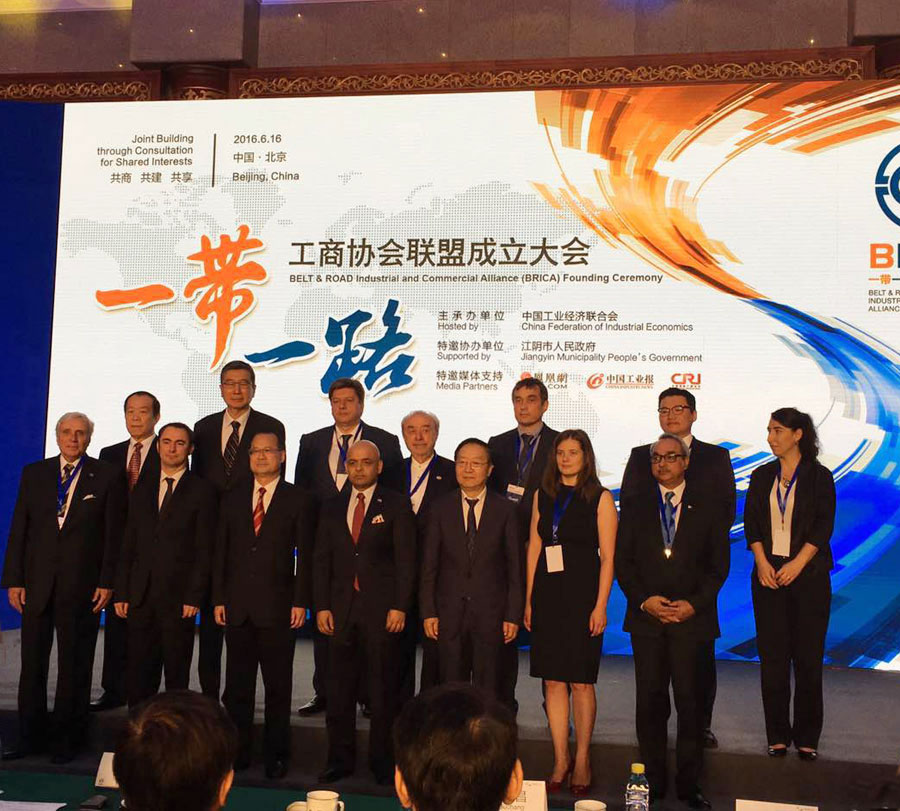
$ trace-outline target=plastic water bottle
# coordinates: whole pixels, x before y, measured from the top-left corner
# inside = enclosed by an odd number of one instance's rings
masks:
[[[628,780],[625,793],[625,801],[626,811],[648,811],[649,807],[649,785],[645,773],[645,768],[643,763],[631,763],[631,774]]]

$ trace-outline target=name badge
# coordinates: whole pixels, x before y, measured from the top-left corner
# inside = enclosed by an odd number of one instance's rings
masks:
[[[511,483],[507,486],[507,498],[512,501],[517,503],[521,501],[525,492],[525,488]]]
[[[563,551],[561,543],[545,546],[548,573],[564,572]]]

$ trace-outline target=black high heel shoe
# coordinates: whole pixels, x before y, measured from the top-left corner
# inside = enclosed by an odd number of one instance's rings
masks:
[[[767,749],[767,753],[769,757],[773,757],[778,758],[786,756],[788,751],[787,746],[773,746],[769,745]]]
[[[798,749],[797,751],[798,757],[802,760],[810,762],[817,760],[818,754],[815,749]]]

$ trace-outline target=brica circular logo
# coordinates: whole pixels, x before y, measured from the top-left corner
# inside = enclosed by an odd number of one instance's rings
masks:
[[[885,156],[878,168],[875,180],[875,194],[879,205],[884,214],[895,224],[900,226],[900,145],[898,145]]]

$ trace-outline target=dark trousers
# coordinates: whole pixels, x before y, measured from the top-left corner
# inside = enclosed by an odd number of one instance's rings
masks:
[[[88,719],[94,655],[100,615],[92,613],[90,601],[79,603],[62,603],[53,596],[43,612],[36,614],[26,607],[22,617],[21,642],[21,670],[18,693],[20,740],[22,748],[41,751],[51,740],[55,749],[75,748],[82,742]],[[51,729],[47,708],[47,689],[49,658],[56,632],[58,673]]]
[[[701,704],[701,720],[703,729],[711,729],[713,712],[717,690],[717,676],[715,652],[715,640],[699,642],[698,678],[700,682]]]
[[[669,690],[671,684],[677,715],[676,762],[676,789],[679,796],[684,797],[696,791],[702,759],[701,724],[702,709],[697,673],[699,641],[688,637],[664,632],[659,636],[632,635],[636,685],[636,727],[639,746],[651,789],[659,798],[665,795],[667,780],[666,758],[668,721],[671,710]]]
[[[438,637],[438,653],[441,683],[454,681],[465,682],[471,681],[492,695],[498,697],[500,668],[505,647],[500,624],[495,632],[487,632],[478,626],[476,613],[466,601],[464,612],[458,627],[454,629],[440,627]]]
[[[817,748],[823,724],[823,664],[825,639],[829,618],[831,599],[830,575],[828,571],[810,569],[811,563],[791,585],[773,590],[759,585],[755,567],[751,575],[751,588],[761,668],[761,686],[768,744],[794,744],[799,747]],[[790,716],[792,667],[794,676],[793,724]]]
[[[240,625],[228,625],[225,632],[227,644],[226,677],[224,705],[238,729],[239,741],[239,758],[249,759],[251,752],[257,678],[257,669],[261,670],[265,690],[264,757],[268,764],[276,760],[287,760],[290,752],[290,723],[295,632],[286,622],[283,626],[259,627],[248,620]]]
[[[407,614],[407,620],[402,643],[404,660],[403,668],[401,673],[402,683],[401,691],[404,702],[415,695],[417,647],[421,644],[422,650],[422,667],[420,677],[419,691],[423,691],[439,683],[440,676],[438,667],[437,642],[425,636],[418,612],[414,610]]]
[[[105,694],[110,696],[119,701],[125,701],[127,697],[127,675],[128,625],[127,621],[118,617],[111,603],[104,611],[105,616],[104,622],[103,663],[101,682]]]
[[[328,687],[329,637],[319,632],[316,627],[312,632],[314,665],[313,680],[313,688],[315,695],[327,700]],[[312,614],[312,620],[315,625],[316,613],[315,610]]]
[[[199,640],[198,667],[198,677],[203,694],[219,702],[221,690],[221,664],[224,635],[224,628],[215,623],[213,605],[206,604],[200,607]]]
[[[355,596],[352,601],[348,619],[329,641],[329,674],[326,717],[328,736],[328,766],[350,771],[355,768],[356,707],[361,673],[367,681],[369,705],[372,713],[369,738],[369,764],[377,779],[393,774],[394,764],[391,737],[392,726],[401,706],[402,634],[389,633],[385,628],[386,616],[373,617],[364,615],[359,597]]]
[[[148,599],[138,607],[130,606],[127,623],[129,633],[128,644],[128,704],[133,707],[157,693],[164,672],[166,690],[188,689],[191,663],[193,653],[195,618],[182,618],[182,605]]]
[[[518,638],[508,644],[504,644],[500,653],[499,666],[499,674],[498,695],[501,701],[509,707],[513,712],[517,712],[518,703],[515,697],[519,669]]]

